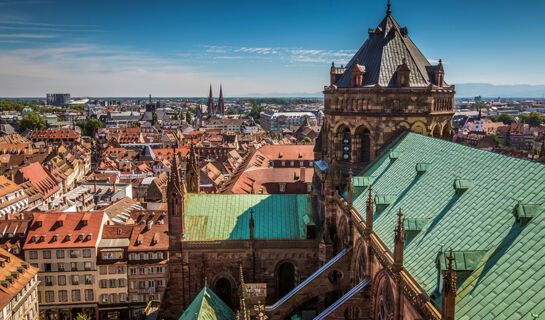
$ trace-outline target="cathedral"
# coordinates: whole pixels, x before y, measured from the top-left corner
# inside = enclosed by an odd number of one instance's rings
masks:
[[[224,115],[225,113],[225,107],[223,95],[222,91],[222,87],[220,84],[220,89],[219,98],[217,103],[214,103],[214,99],[212,89],[212,85],[210,85],[209,98],[208,96],[207,107],[207,112],[208,116],[217,115]]]
[[[455,87],[447,84],[441,59],[432,66],[409,37],[409,29],[398,24],[388,3],[385,17],[376,28],[369,29],[368,39],[346,66],[330,66],[330,84],[324,88],[325,116],[323,126],[315,147],[315,170],[312,195],[200,194],[190,190],[195,178],[185,180],[174,157],[168,185],[169,263],[170,279],[161,310],[164,319],[374,319],[545,319],[543,300],[545,293],[545,252],[539,244],[545,236],[545,165],[473,148],[451,142]],[[214,105],[211,93],[208,105]]]

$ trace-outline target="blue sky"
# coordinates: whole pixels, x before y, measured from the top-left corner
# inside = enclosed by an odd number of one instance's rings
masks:
[[[209,82],[215,86],[215,95],[221,82],[226,96],[284,93],[320,93],[329,78],[328,72],[331,61],[344,64],[366,39],[368,28],[375,28],[385,15],[385,1],[370,0],[226,1],[136,1],[112,0],[106,1],[0,0],[0,96],[44,96],[46,92],[70,92],[75,96],[145,96],[149,93],[155,96],[207,96]],[[392,0],[393,15],[402,26],[407,26],[412,39],[431,62],[442,58],[445,63],[447,81],[451,83],[545,84],[545,24],[541,22],[545,11],[545,0],[456,0]]]

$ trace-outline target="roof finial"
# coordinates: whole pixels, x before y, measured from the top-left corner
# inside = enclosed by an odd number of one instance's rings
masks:
[[[390,0],[388,0],[387,7],[387,12],[386,12],[389,17],[391,14],[391,5]]]

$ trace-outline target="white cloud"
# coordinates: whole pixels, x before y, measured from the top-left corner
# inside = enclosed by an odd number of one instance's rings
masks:
[[[13,33],[9,34],[0,34],[0,38],[18,38],[37,39],[53,38],[57,37],[57,35],[47,34],[38,34],[20,33]]]

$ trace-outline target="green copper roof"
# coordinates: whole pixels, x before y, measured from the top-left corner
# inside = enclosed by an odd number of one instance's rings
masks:
[[[384,211],[374,216],[374,230],[393,253],[394,230],[397,220],[397,212],[401,207],[406,219],[430,219],[410,242],[406,242],[404,258],[405,267],[430,296],[436,291],[438,275],[437,256],[442,247],[445,251],[451,248],[456,252],[464,254],[464,267],[473,269],[470,275],[458,288],[456,319],[535,319],[533,315],[545,320],[545,215],[543,210],[528,208],[533,218],[524,224],[516,222],[514,211],[517,204],[538,204],[543,209],[545,201],[545,164],[519,159],[413,133],[406,133],[400,137],[361,174],[367,177],[374,177],[373,195],[389,194],[398,196]],[[365,219],[367,192],[363,192],[354,202],[354,206]],[[432,163],[424,174],[419,174],[415,169],[417,163]],[[390,160],[389,151],[394,149],[402,155],[396,160]],[[465,256],[468,252],[479,252],[480,259],[468,256],[469,260]],[[456,186],[464,189],[457,192]]]
[[[180,320],[230,320],[236,319],[235,313],[211,290],[205,286],[185,311],[179,319]]]
[[[255,239],[265,239],[269,240],[280,239],[300,240],[307,239],[307,226],[314,226],[315,222],[310,195],[270,195],[248,194],[187,194],[185,200],[185,214],[186,240],[232,240],[249,239],[250,235],[249,222],[251,209],[254,213],[254,233]]]

